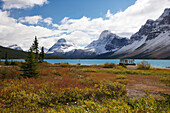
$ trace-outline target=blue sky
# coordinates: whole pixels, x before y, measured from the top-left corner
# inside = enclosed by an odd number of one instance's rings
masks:
[[[55,23],[61,24],[60,23],[60,22],[64,17],[68,17],[76,19],[80,18],[84,16],[92,18],[96,18],[101,17],[105,18],[105,14],[107,13],[108,9],[110,9],[111,13],[115,13],[119,11],[122,11],[129,7],[129,6],[134,4],[136,0],[48,0],[49,2],[49,3],[42,6],[40,6],[36,5],[36,6],[32,8],[22,9],[16,9],[14,8],[10,10],[11,14],[10,16],[16,18],[27,16],[42,15],[43,18],[51,17]],[[1,8],[2,10],[2,6],[3,2],[1,2]]]
[[[149,19],[156,20],[163,13],[164,9],[170,7],[170,0],[109,0],[0,0],[0,45],[5,46],[16,44],[20,46],[25,50],[29,49],[35,36],[37,36],[39,41],[40,46],[46,46],[44,47],[49,48],[55,44],[59,38],[65,38],[68,42],[76,44],[76,46],[81,48],[86,46],[93,41],[98,39],[100,35],[103,30],[109,30],[113,33],[118,35],[118,36],[130,38],[131,35],[138,31],[145,22]]]

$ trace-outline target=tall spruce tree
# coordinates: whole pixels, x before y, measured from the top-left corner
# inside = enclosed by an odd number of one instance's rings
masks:
[[[44,47],[41,48],[40,57],[40,62],[43,62],[45,58]]]
[[[32,46],[33,51],[35,54],[35,56],[36,54],[35,59],[37,59],[38,61],[39,55],[38,42],[38,41],[36,36],[35,35],[35,39]]]
[[[0,60],[1,62],[2,53],[0,50]]]
[[[8,56],[8,52],[6,52],[5,55],[5,65],[9,65]]]
[[[37,67],[38,61],[39,60],[35,59],[35,54],[34,56],[33,50],[31,47],[28,52],[27,58],[26,58],[24,63],[22,63],[21,67],[21,71],[23,71],[23,74],[20,75],[23,77],[38,77],[38,73],[40,72],[37,71]]]

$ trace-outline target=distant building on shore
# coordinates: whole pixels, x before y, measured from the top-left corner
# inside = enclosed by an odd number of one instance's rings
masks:
[[[136,60],[132,59],[120,59],[119,65],[137,65],[133,62]]]

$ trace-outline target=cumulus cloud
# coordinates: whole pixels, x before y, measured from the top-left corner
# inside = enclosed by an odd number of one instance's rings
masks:
[[[42,17],[38,15],[39,16],[28,16],[19,18],[18,21],[22,23],[34,24],[38,24],[38,22],[42,20]]]
[[[43,20],[45,24],[46,22],[48,25],[52,24],[52,19],[53,18],[50,17],[46,18]]]
[[[34,36],[38,36],[39,38],[40,46],[44,46],[47,48],[51,47],[54,43],[56,43],[58,39],[62,38],[66,38],[69,42],[72,42],[79,46],[85,46],[91,42],[92,41],[98,39],[98,38],[100,34],[103,30],[109,30],[116,34],[120,36],[126,37],[130,37],[133,33],[137,32],[142,25],[148,20],[146,19],[156,19],[163,13],[164,9],[169,7],[170,5],[170,0],[137,0],[135,4],[127,8],[126,10],[117,12],[116,14],[112,14],[110,10],[108,10],[105,16],[108,18],[96,18],[92,19],[88,17],[83,16],[82,18],[78,19],[72,19],[68,17],[65,17],[65,18],[61,20],[61,24],[60,25],[58,24],[52,23],[52,18],[48,18],[44,19],[40,16],[38,16],[42,18],[36,19],[35,18],[34,22],[30,21],[28,21],[29,19],[23,18],[20,20],[30,22],[28,23],[37,23],[37,19],[39,22],[39,19],[43,22],[54,27],[53,29],[50,29],[46,27],[42,27],[38,25],[34,26],[28,26],[21,23],[16,23],[19,21],[15,19],[11,17],[9,17],[10,14],[6,11],[1,11],[0,9],[0,32],[1,36],[0,39],[1,45],[17,44],[21,46],[25,50],[29,48],[34,38]]]
[[[4,8],[2,9],[10,9],[15,8],[19,9],[24,8],[30,8],[35,6],[36,5],[43,6],[41,5],[46,4],[49,2],[46,0],[1,0],[4,2],[2,7]]]
[[[107,29],[112,31],[112,32],[124,37],[130,37],[133,33],[137,32],[142,25],[148,20],[146,19],[156,19],[163,13],[164,9],[170,6],[170,0],[137,0],[135,4],[129,7],[124,11],[118,11],[116,14],[112,14],[108,9],[106,16],[108,18],[104,19],[102,18],[98,18],[92,19],[87,17],[83,17],[79,19],[70,19],[67,17],[66,17],[60,22],[63,23],[59,26],[58,27],[60,30],[65,29],[67,29],[67,32],[80,31],[84,31],[92,33],[92,32],[97,35],[99,35],[103,30]]]
[[[52,30],[44,27],[38,26],[28,26],[21,23],[17,23],[17,20],[11,17],[9,17],[9,13],[6,11],[1,11],[0,9],[0,35],[1,33],[0,41],[0,45],[7,46],[13,44],[17,44],[21,46],[24,50],[27,50],[31,45],[35,36],[36,36],[41,39],[40,37],[46,37],[46,39],[54,38],[58,36],[64,32],[65,31],[56,30]],[[52,42],[48,41],[44,46],[46,46],[48,48],[53,44],[56,42]],[[42,45],[41,42],[40,45]]]

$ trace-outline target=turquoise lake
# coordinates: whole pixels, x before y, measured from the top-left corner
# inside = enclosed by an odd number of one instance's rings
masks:
[[[97,64],[95,65],[102,64],[103,64],[107,62],[111,63],[112,62],[116,64],[119,64],[119,59],[45,59],[45,61],[46,61],[53,64],[56,63],[63,63],[76,64],[80,63],[82,65],[90,65]],[[145,60],[148,61],[151,65],[153,67],[170,67],[170,60]],[[135,60],[135,63],[139,63],[143,60]]]
[[[103,64],[107,62],[112,63],[110,62],[117,64],[119,64],[119,59],[45,59],[44,61],[54,64],[55,63],[63,63],[76,64],[80,63],[82,65],[92,65],[97,64],[95,65]],[[153,67],[170,67],[170,60],[145,60],[148,61],[151,65]],[[137,59],[136,61],[135,59],[135,63],[140,63],[143,59],[141,60]],[[14,59],[17,61],[25,61],[22,59]]]

